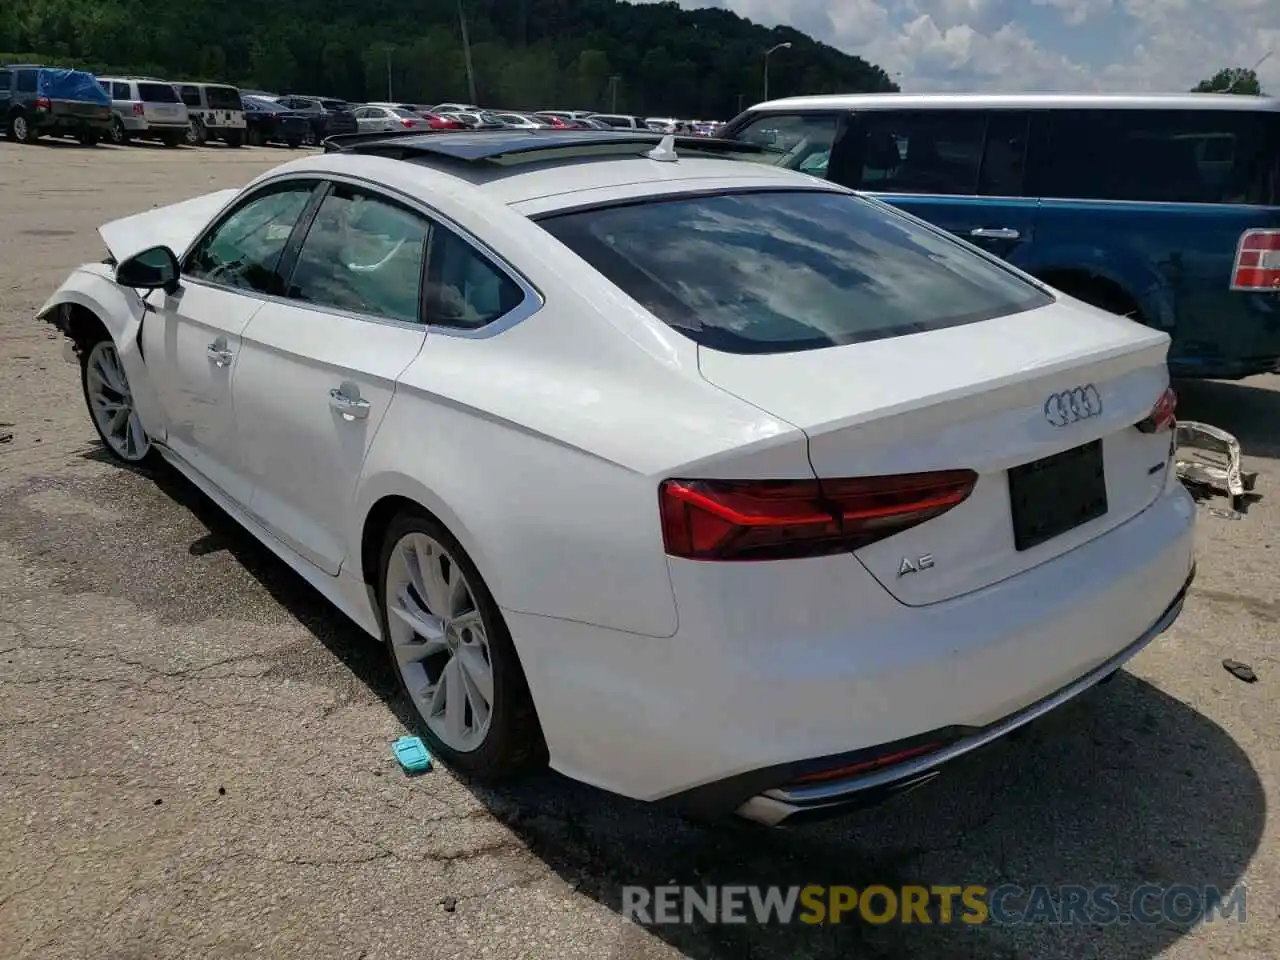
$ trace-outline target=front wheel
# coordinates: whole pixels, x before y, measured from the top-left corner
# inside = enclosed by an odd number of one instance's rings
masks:
[[[190,146],[201,146],[205,144],[207,140],[207,133],[203,124],[197,119],[193,119],[189,121],[185,139]]]
[[[152,445],[134,405],[131,389],[114,342],[104,334],[98,340],[81,346],[80,353],[83,392],[92,420],[101,440],[111,455],[120,462],[132,465],[149,465],[155,458]]]
[[[525,676],[501,613],[470,558],[442,525],[428,516],[405,512],[392,521],[384,540],[379,569],[379,601],[383,635],[402,689],[410,700],[423,733],[435,753],[452,768],[486,780],[514,776],[546,761],[545,745]]]
[[[182,134],[167,133],[162,136],[162,142],[166,148],[177,148],[182,144],[185,138]]]
[[[100,142],[101,134],[95,130],[80,131],[76,136],[79,143],[84,146],[91,147],[96,146]]]

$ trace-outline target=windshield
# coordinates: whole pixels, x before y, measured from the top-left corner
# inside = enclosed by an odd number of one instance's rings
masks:
[[[137,86],[140,99],[145,102],[160,103],[180,103],[180,99],[172,86],[164,83],[139,82]]]
[[[704,346],[736,353],[773,353],[826,347],[931,331],[1025,311],[1054,302],[1039,287],[941,233],[915,223],[882,204],[840,192],[799,190],[738,193],[658,200],[553,215],[539,220],[541,225],[657,317]]]

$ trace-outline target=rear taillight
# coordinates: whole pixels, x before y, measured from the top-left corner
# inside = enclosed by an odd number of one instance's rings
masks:
[[[968,498],[978,477],[970,469],[916,474],[825,480],[775,481],[722,480],[667,480],[660,487],[660,510],[665,550],[673,557],[710,561],[765,560],[822,556],[855,550],[936,517]]]
[[[401,118],[400,121],[401,125],[406,128],[411,128],[416,126],[416,122],[409,118]]]
[[[39,110],[45,110],[47,111],[52,109],[52,103],[50,98],[45,96],[38,96],[35,101],[35,108]]]
[[[1233,269],[1231,289],[1237,291],[1260,292],[1280,292],[1280,229],[1250,229],[1241,236]]]
[[[1142,432],[1152,434],[1173,428],[1176,421],[1176,410],[1177,400],[1175,390],[1168,386],[1147,416],[1135,426]]]
[[[139,102],[140,103],[134,103],[132,108],[134,116],[143,116],[145,108],[143,104]]]

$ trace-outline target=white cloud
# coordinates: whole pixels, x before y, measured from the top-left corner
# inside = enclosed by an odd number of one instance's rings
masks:
[[[1257,69],[1264,88],[1280,96],[1280,0],[832,0],[830,0],[680,0],[685,7],[723,6],[766,26],[786,23],[881,66],[908,90],[1060,90],[1185,91],[1223,67],[1252,66],[1271,50],[1276,52]]]

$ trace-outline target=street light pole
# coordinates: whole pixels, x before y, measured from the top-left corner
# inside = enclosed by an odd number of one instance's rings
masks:
[[[791,42],[782,42],[767,50],[764,55],[764,100],[768,102],[769,96],[769,60],[773,53],[783,49],[789,49],[793,46]]]
[[[1225,93],[1232,93],[1243,78],[1247,72],[1256,74],[1257,69],[1273,55],[1274,50],[1269,50],[1247,71],[1237,71],[1236,77],[1228,87]]]
[[[616,115],[617,111],[617,104],[618,84],[621,78],[620,75],[613,75],[609,77],[611,105],[610,112]]]
[[[392,64],[391,60],[392,46],[387,46],[385,51],[386,59],[387,98],[389,102],[393,101],[392,84]]]
[[[477,97],[476,86],[472,62],[467,25],[462,0],[457,0],[457,8],[464,51],[464,57],[469,87],[470,104],[477,104]]]

